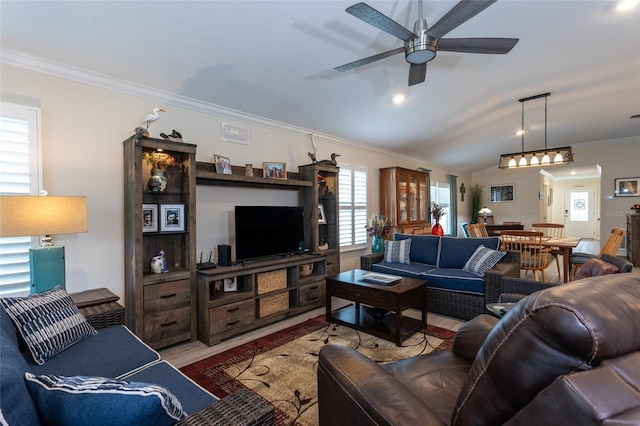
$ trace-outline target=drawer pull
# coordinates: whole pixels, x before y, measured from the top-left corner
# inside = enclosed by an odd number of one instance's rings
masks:
[[[176,324],[178,322],[176,321],[172,321],[168,323],[165,323],[161,324],[161,327],[168,327]]]
[[[228,309],[227,310],[228,313],[231,313],[236,311],[240,309],[240,307],[236,306],[236,307]]]
[[[319,288],[319,286],[315,285],[317,286],[314,286],[310,287],[310,290],[315,290]]]
[[[241,320],[237,320],[227,323],[227,326],[232,326],[239,323],[240,321]]]
[[[317,300],[318,298],[318,296],[310,296],[309,299],[313,301]]]
[[[178,296],[177,295],[177,293],[172,293],[174,294],[163,295],[159,297],[162,299],[166,299],[174,297]]]

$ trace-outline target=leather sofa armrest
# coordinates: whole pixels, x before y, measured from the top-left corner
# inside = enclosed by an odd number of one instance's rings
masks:
[[[320,350],[318,372],[318,406],[320,426],[347,425],[391,425],[391,421],[396,425],[444,425],[433,412],[426,407],[419,399],[383,367],[357,352],[347,347],[335,345],[326,345]]]
[[[361,264],[361,269],[366,270],[371,270],[372,265],[376,263],[380,263],[384,257],[384,252],[379,252],[381,253],[374,253],[366,255],[362,255],[360,258]]]
[[[454,339],[452,350],[455,353],[472,362],[475,358],[480,348],[488,335],[498,321],[498,318],[485,314],[477,316],[463,324],[458,330]]]

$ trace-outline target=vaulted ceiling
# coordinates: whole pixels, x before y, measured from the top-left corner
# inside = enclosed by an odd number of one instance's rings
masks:
[[[401,54],[343,73],[333,70],[336,66],[402,46],[402,42],[344,12],[354,1],[296,1],[73,1],[3,1],[0,5],[0,39],[3,53],[20,54],[97,73],[324,134],[386,149],[448,167],[474,171],[496,164],[500,153],[521,151],[521,138],[515,135],[521,124],[521,98],[549,92],[547,133],[549,147],[640,136],[640,120],[629,117],[640,113],[640,7],[624,12],[616,10],[617,1],[541,1],[501,0],[449,33],[447,37],[512,37],[521,39],[507,56],[441,52],[429,64],[425,83],[407,87],[409,65]],[[544,100],[525,103],[525,151],[544,147]],[[366,2],[410,30],[418,17],[418,3],[398,0]],[[425,1],[423,16],[433,26],[457,1]],[[396,106],[391,98],[400,92],[406,96],[405,103]]]

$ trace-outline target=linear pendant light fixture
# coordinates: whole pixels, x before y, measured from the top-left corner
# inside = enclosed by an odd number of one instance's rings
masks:
[[[544,166],[564,164],[568,164],[574,162],[572,148],[569,146],[549,149],[547,146],[547,99],[551,93],[542,94],[520,99],[522,106],[522,118],[520,134],[521,135],[522,151],[518,153],[502,154],[499,161],[499,169],[505,169]],[[544,148],[543,150],[528,151],[524,151],[524,135],[525,131],[524,122],[524,103],[533,100],[545,97]]]

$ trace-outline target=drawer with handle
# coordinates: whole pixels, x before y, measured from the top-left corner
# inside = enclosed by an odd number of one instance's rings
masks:
[[[166,311],[183,308],[190,308],[191,303],[190,292],[190,280],[180,280],[144,286],[144,313],[147,314]]]

